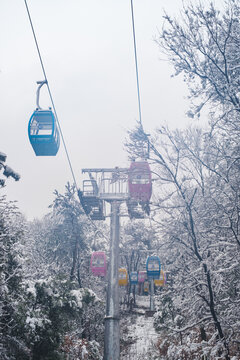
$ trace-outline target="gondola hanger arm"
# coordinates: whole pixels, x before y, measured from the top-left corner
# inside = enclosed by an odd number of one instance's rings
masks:
[[[41,109],[40,110],[42,109],[39,104],[40,91],[41,87],[45,84],[47,84],[47,80],[42,80],[44,81],[37,81],[38,86],[39,85],[37,89],[36,96],[36,101],[37,109]]]

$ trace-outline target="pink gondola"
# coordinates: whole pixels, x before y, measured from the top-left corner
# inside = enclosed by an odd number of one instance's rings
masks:
[[[143,283],[147,278],[147,276],[146,271],[139,271],[138,274],[138,281],[139,283]]]
[[[106,276],[107,269],[107,265],[106,256],[104,252],[100,251],[96,252],[94,252],[91,257],[90,267],[93,275],[98,276]]]
[[[128,180],[129,188],[130,199],[138,202],[149,202],[152,192],[152,188],[151,173],[149,165],[147,161],[142,161],[138,162],[132,162],[130,166]]]

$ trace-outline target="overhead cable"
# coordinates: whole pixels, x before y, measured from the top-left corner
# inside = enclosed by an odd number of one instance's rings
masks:
[[[67,158],[70,169],[73,179],[76,190],[78,189],[76,180],[71,162],[67,148],[64,138],[61,128],[58,118],[55,106],[50,88],[47,77],[46,73],[41,54],[36,35],[31,17],[31,15],[27,4],[27,0],[24,0],[27,12],[31,27],[34,39],[38,54],[42,69],[44,77],[44,79],[46,82],[47,87],[51,101],[55,116],[58,126],[62,140]]]
[[[140,93],[139,76],[138,68],[137,51],[136,40],[135,31],[134,14],[133,4],[133,0],[131,0],[131,6],[132,24],[133,36],[134,48],[135,62],[136,74],[137,88],[138,102],[139,116],[139,120],[141,127],[143,127],[142,122],[141,106]]]

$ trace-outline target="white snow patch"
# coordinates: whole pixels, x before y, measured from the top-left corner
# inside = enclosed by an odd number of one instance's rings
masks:
[[[26,323],[30,326],[32,330],[35,330],[36,326],[41,327],[43,327],[46,323],[51,324],[51,321],[47,319],[41,318],[37,318],[28,316],[26,320]]]
[[[88,353],[87,349],[85,345],[83,345],[82,348],[82,354],[81,354],[83,359],[86,357],[84,356],[88,354]]]
[[[70,291],[70,295],[71,295],[75,298],[77,307],[82,308],[82,298],[83,298],[81,290],[80,289],[78,290],[72,290]]]

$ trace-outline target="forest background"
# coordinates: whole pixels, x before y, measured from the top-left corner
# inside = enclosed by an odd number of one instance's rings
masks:
[[[224,11],[220,11],[212,4],[185,4],[178,21],[165,14],[165,24],[155,43],[167,55],[177,75],[182,74],[187,85],[192,104],[187,116],[200,118],[204,108],[208,115],[208,125],[204,127],[194,125],[182,130],[170,130],[166,127],[157,128],[154,133],[146,134],[141,123],[137,123],[135,129],[129,131],[125,146],[131,158],[140,158],[144,144],[148,141],[150,146],[149,162],[154,175],[154,195],[152,199],[150,219],[126,222],[122,228],[121,241],[121,260],[129,272],[143,265],[149,250],[154,250],[160,257],[166,271],[171,274],[172,281],[158,296],[161,305],[155,315],[154,324],[160,336],[156,350],[160,359],[227,359],[236,360],[240,358],[239,277],[240,273],[239,256],[240,239],[239,234],[240,207],[239,198],[239,173],[240,163],[239,140],[240,124],[239,120],[240,104],[239,92],[240,78],[240,44],[239,1],[227,0]],[[67,183],[65,194],[60,194],[57,190],[49,213],[41,220],[28,221],[19,212],[15,203],[0,197],[0,359],[52,359],[77,358],[98,360],[102,358],[105,287],[103,280],[93,278],[89,271],[90,252],[100,249],[108,252],[109,230],[107,224],[92,222],[85,216],[77,198],[75,187]],[[15,172],[6,165],[6,160],[1,153],[2,187],[7,186],[6,176],[18,178]],[[127,247],[128,255],[123,252]]]

